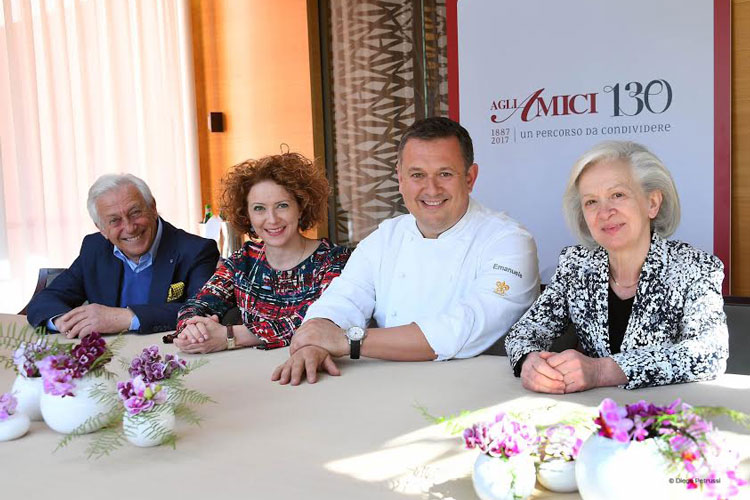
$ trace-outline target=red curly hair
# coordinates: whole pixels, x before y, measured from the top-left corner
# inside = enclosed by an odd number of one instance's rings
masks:
[[[223,190],[220,201],[221,208],[231,225],[242,233],[257,236],[252,228],[248,212],[247,197],[251,188],[260,181],[270,180],[281,186],[293,195],[299,206],[300,211],[299,230],[304,231],[313,227],[325,218],[330,191],[329,184],[322,169],[317,168],[314,163],[299,153],[286,153],[268,156],[255,160],[247,160],[232,167],[222,181]]]

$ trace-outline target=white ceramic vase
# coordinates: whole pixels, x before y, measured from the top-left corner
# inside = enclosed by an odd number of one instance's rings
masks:
[[[123,418],[123,428],[126,439],[132,444],[139,447],[148,447],[160,445],[166,436],[165,434],[173,432],[175,427],[176,422],[174,412],[170,406],[158,407],[147,414],[142,413],[134,416],[129,415],[127,410]]]
[[[528,498],[533,492],[536,480],[536,473],[533,459],[529,454],[523,454],[508,458],[493,457],[480,452],[475,462],[472,473],[472,480],[476,494],[482,500],[516,500]]]
[[[31,421],[41,421],[42,417],[40,407],[40,399],[43,392],[43,382],[41,377],[28,377],[18,374],[14,382],[11,391],[16,398],[18,403],[16,410],[19,413],[23,413],[28,416]]]
[[[30,427],[30,419],[26,414],[18,412],[11,415],[6,420],[0,420],[0,442],[16,439],[26,434]]]
[[[578,489],[575,474],[575,461],[568,461],[560,459],[555,459],[540,463],[537,473],[537,478],[540,484],[550,491],[564,493],[574,492]]]
[[[80,379],[74,379],[75,387],[73,391],[74,396],[58,396],[42,393],[40,401],[41,413],[46,424],[55,431],[65,434],[69,434],[83,424],[89,419],[109,410],[106,404],[98,401],[91,394],[92,389],[100,385],[106,391],[115,391],[114,382],[105,378],[87,375]],[[104,422],[100,422],[100,425],[90,425],[83,430],[83,434],[99,430]]]
[[[670,475],[667,462],[653,439],[623,443],[594,434],[585,441],[576,460],[575,475],[580,495],[585,500],[598,500],[604,498],[611,500],[630,500],[634,498],[671,498],[675,491],[669,484]]]

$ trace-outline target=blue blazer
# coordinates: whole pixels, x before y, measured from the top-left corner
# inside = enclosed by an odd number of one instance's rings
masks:
[[[177,313],[183,303],[195,294],[214,273],[219,254],[215,241],[197,236],[176,228],[162,219],[163,228],[161,241],[153,264],[153,276],[147,304],[129,306],[140,320],[139,334],[175,330]],[[43,326],[51,319],[87,302],[117,307],[119,303],[125,264],[113,254],[113,245],[101,233],[93,233],[84,238],[79,255],[69,268],[57,277],[49,286],[33,297],[27,308],[27,319],[32,326]],[[183,287],[170,285],[184,283]]]

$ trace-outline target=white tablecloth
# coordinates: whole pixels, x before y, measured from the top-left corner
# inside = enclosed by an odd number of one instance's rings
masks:
[[[200,428],[179,424],[177,450],[166,447],[142,449],[128,445],[99,460],[85,459],[86,437],[53,454],[61,436],[37,421],[28,435],[15,441],[0,443],[0,490],[2,498],[105,498],[109,499],[160,498],[191,499],[251,498],[255,499],[318,498],[333,499],[432,498],[474,499],[469,471],[477,452],[463,449],[459,436],[452,436],[445,425],[432,425],[417,408],[421,406],[434,416],[447,416],[466,410],[486,409],[488,419],[496,410],[527,412],[536,422],[552,422],[570,410],[596,406],[607,396],[624,405],[642,399],[664,404],[678,397],[694,405],[720,405],[750,413],[750,376],[726,375],[715,381],[630,391],[614,388],[599,389],[558,397],[526,392],[511,372],[507,358],[490,356],[444,362],[399,363],[365,359],[340,361],[341,377],[322,376],[315,385],[281,386],[269,380],[273,369],[288,357],[288,350],[262,351],[246,349],[207,355],[210,363],[187,378],[187,385],[210,395],[217,403],[197,408],[204,420]],[[750,433],[719,418],[715,423],[729,432],[743,454],[742,477],[750,479]],[[129,336],[120,356],[129,360],[147,345],[160,344],[163,352],[176,352],[176,347],[161,345],[161,335]],[[9,391],[15,374],[11,370],[0,371],[0,392]],[[535,498],[578,498],[577,494],[555,495],[538,486]],[[20,316],[0,315],[0,325],[24,320]],[[126,378],[117,361],[111,367]]]

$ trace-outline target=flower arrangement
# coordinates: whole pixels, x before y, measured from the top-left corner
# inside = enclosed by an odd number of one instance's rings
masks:
[[[118,382],[117,386],[118,392],[126,411],[129,415],[134,416],[150,410],[156,405],[167,403],[167,388],[159,384],[153,383],[146,383],[140,374],[133,379],[126,382]]]
[[[604,399],[599,407],[599,413],[595,420],[599,435],[623,443],[653,439],[667,462],[685,481],[687,489],[704,488],[707,497],[727,498],[737,495],[739,487],[748,484],[736,475],[739,459],[738,454],[729,448],[719,436],[711,423],[704,420],[703,415],[712,414],[726,414],[741,420],[742,416],[728,410],[704,407],[694,407],[677,400],[666,406],[659,406],[643,401],[622,407],[610,399]]]
[[[167,386],[157,383],[185,374],[188,370],[186,361],[180,359],[177,355],[167,354],[162,358],[158,346],[153,345],[143,349],[140,355],[133,359],[128,367],[128,371],[132,378],[125,382],[118,382],[118,393],[128,415],[133,416],[152,410],[156,405],[167,403],[168,391]]]
[[[15,397],[10,393],[5,393],[0,396],[0,422],[7,420],[10,416],[14,414],[17,406],[17,401]]]
[[[507,458],[525,453],[533,453],[536,449],[538,438],[535,428],[511,417],[503,412],[499,412],[493,422],[479,422],[464,430],[463,437],[466,448],[470,449],[477,448],[483,453],[493,457]]]
[[[540,436],[538,449],[540,462],[545,462],[558,459],[565,461],[572,461],[576,459],[583,444],[583,439],[579,436],[575,427],[571,425],[558,424],[546,428],[543,434]]]
[[[527,498],[531,495],[536,481],[536,474],[533,458],[539,438],[534,427],[512,417],[501,411],[492,422],[478,422],[464,430],[463,438],[466,448],[472,449],[477,448],[482,452],[476,459],[472,474],[474,488],[479,498],[485,498],[514,500]]]
[[[206,363],[204,359],[190,364],[176,355],[168,354],[162,356],[157,345],[153,345],[143,349],[141,353],[129,362],[121,362],[131,378],[117,383],[117,392],[113,394],[104,390],[93,390],[93,395],[106,403],[109,409],[106,413],[99,416],[103,429],[94,435],[87,450],[89,458],[107,455],[124,444],[126,440],[133,441],[134,428],[139,427],[144,429],[148,439],[153,444],[168,444],[174,447],[176,440],[173,425],[175,417],[194,425],[199,425],[201,419],[190,406],[212,402],[211,398],[197,391],[185,387],[183,381],[185,376]],[[60,441],[58,449],[67,445],[70,440],[83,434],[75,430]],[[167,415],[172,423],[165,423]]]
[[[73,380],[78,379],[89,373],[105,374],[104,366],[112,360],[113,353],[99,333],[95,332],[83,338],[78,345],[73,346],[73,344],[59,345],[60,353],[48,355],[36,362],[36,366],[43,379],[44,392],[48,394],[65,397],[74,395],[75,384]]]
[[[33,342],[22,342],[14,352],[13,357],[13,365],[15,370],[18,374],[28,378],[39,377],[41,376],[37,363],[49,355],[53,355],[59,353],[61,349],[59,344],[51,342],[45,337],[41,337]]]
[[[18,374],[28,378],[39,377],[40,375],[36,363],[49,355],[61,353],[62,348],[57,339],[47,334],[44,328],[35,329],[27,325],[21,326],[14,324],[0,325],[0,350],[12,352],[12,355],[0,354],[0,365],[7,369],[12,369]]]
[[[173,374],[181,372],[187,368],[187,363],[176,355],[167,354],[163,357],[160,355],[158,346],[154,345],[143,349],[141,354],[132,360],[128,368],[128,372],[133,378],[141,376],[144,382],[148,383],[160,381],[171,378]]]

